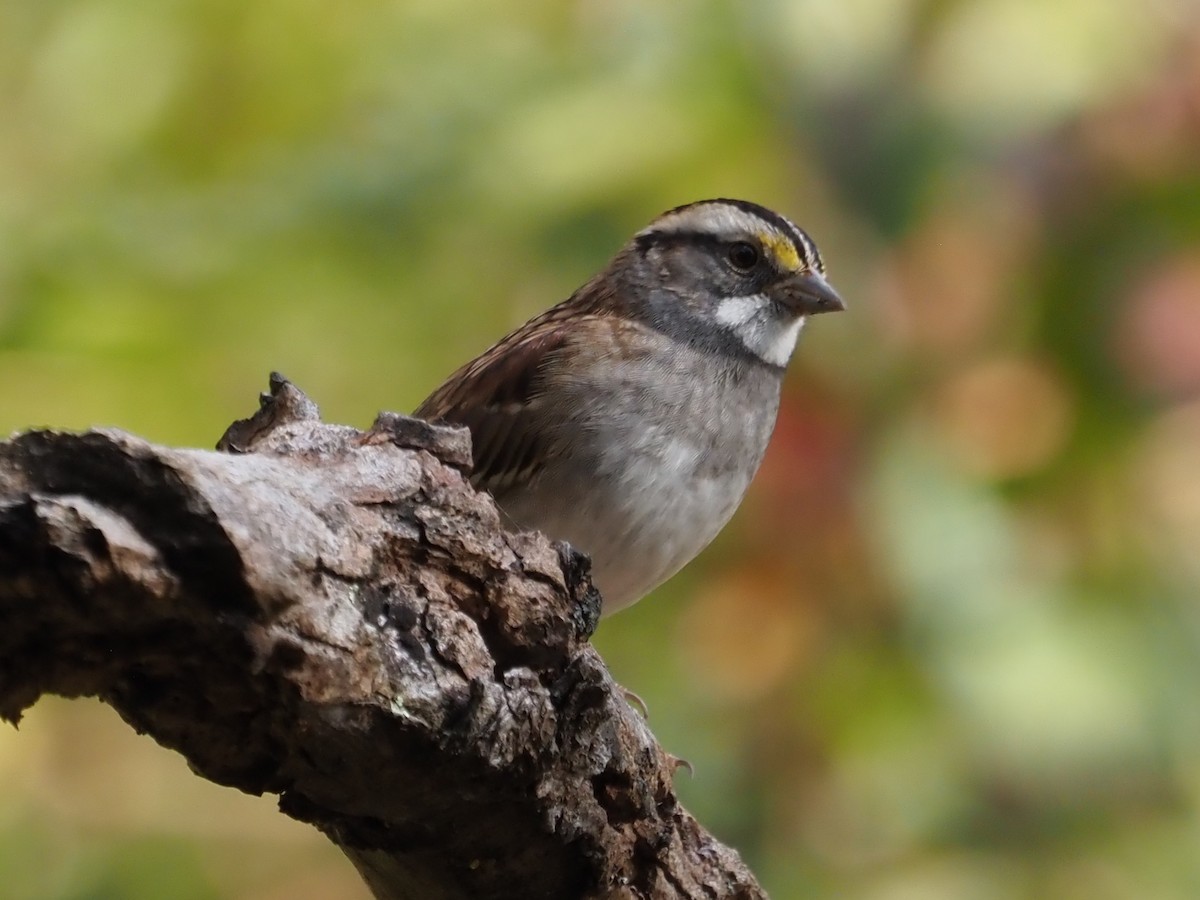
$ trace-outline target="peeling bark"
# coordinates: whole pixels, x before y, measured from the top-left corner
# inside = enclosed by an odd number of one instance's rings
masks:
[[[505,533],[491,498],[474,491],[465,476],[471,453],[468,433],[385,413],[368,432],[321,423],[315,405],[290,383],[275,375],[256,416],[232,425],[216,452],[158,447],[120,431],[28,432],[0,445],[0,713],[13,722],[44,693],[100,697],[136,729],[184,755],[197,775],[252,793],[276,792],[284,813],[316,825],[346,852],[378,898],[753,898],[765,896],[736,854],[704,832],[678,802],[671,783],[675,764],[623,697],[588,640],[600,613],[586,558],[537,534]]]

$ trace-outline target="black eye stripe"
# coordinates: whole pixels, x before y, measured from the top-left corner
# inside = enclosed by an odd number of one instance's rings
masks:
[[[809,268],[824,273],[824,264],[818,249],[809,235],[788,219],[768,208],[749,201],[729,198],[718,199],[698,201],[680,206],[666,212],[659,218],[668,218],[685,210],[703,207],[730,207],[773,226],[776,231],[790,241],[802,262]],[[638,242],[639,246],[645,246],[642,239],[655,234],[652,229],[649,234],[643,233]],[[693,231],[683,231],[674,233],[702,235]],[[708,238],[720,240],[714,235],[707,233]]]
[[[715,248],[720,248],[730,243],[708,232],[688,231],[649,231],[638,234],[636,241],[638,248],[643,251],[655,246],[674,246],[686,244],[693,245],[705,245]]]
[[[664,247],[684,245],[701,246],[708,246],[716,253],[726,254],[734,244],[745,243],[750,244],[758,249],[761,257],[771,259],[774,263],[774,257],[762,247],[758,240],[720,237],[709,232],[693,231],[650,231],[639,234],[635,239],[637,248],[644,254],[650,247]],[[807,248],[800,244],[796,249],[801,261],[811,261]]]
[[[673,246],[682,245],[705,246],[722,251],[737,243],[751,243],[756,246],[760,246],[756,240],[748,240],[744,238],[731,238],[718,236],[710,232],[694,231],[672,231],[656,232],[643,232],[637,239],[638,246],[643,249],[652,246]]]

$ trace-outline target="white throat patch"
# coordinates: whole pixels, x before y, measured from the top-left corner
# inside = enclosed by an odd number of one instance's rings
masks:
[[[716,320],[731,329],[747,349],[769,364],[782,367],[786,366],[794,350],[805,320],[802,316],[790,321],[781,321],[768,298],[763,294],[725,298],[717,305]]]

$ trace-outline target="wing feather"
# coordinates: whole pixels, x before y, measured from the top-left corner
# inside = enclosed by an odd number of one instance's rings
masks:
[[[542,385],[550,378],[576,334],[587,330],[591,316],[564,316],[561,307],[555,307],[511,334],[449,377],[414,413],[424,419],[466,426],[472,433],[474,468],[471,476],[473,484],[498,493],[517,482],[525,480],[558,451],[547,425],[553,413],[542,398]]]

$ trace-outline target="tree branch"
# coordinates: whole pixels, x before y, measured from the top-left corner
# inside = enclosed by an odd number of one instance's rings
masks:
[[[713,840],[678,803],[671,783],[675,765],[624,699],[588,640],[600,613],[586,558],[539,535],[504,532],[490,497],[475,492],[463,474],[471,459],[467,432],[384,414],[368,432],[321,423],[312,401],[275,375],[258,414],[231,427],[217,452],[157,447],[120,431],[28,432],[0,445],[0,714],[13,722],[44,693],[99,696],[135,728],[183,754],[199,776],[252,793],[277,792],[283,812],[317,826],[347,853],[378,898],[754,898],[764,896],[736,853]]]

